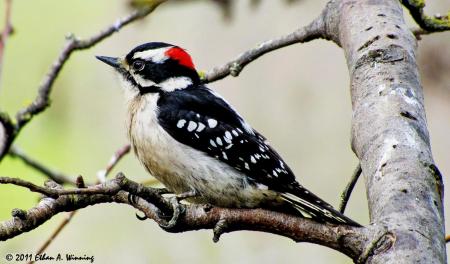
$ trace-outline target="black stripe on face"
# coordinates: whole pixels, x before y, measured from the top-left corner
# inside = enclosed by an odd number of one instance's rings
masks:
[[[139,75],[143,79],[151,81],[157,84],[162,82],[170,78],[183,77],[187,77],[191,79],[194,84],[200,84],[200,79],[197,72],[195,70],[185,66],[181,65],[176,60],[168,59],[162,63],[156,63],[152,61],[143,61],[145,64],[144,68],[141,70],[133,72],[132,75]],[[134,61],[142,59],[132,59],[130,66]]]

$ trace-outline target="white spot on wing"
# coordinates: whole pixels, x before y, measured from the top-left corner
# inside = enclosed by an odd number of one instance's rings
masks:
[[[211,138],[210,143],[213,147],[217,147],[217,146],[213,140]]]
[[[221,146],[223,145],[222,141],[218,136],[216,139],[217,144]]]
[[[256,163],[256,159],[252,156],[251,157],[251,161],[252,163]]]
[[[185,125],[186,121],[187,120],[181,119],[177,122],[177,127],[180,128],[181,128]]]
[[[230,132],[228,131],[225,132],[225,137],[231,140],[232,138],[232,136]]]
[[[224,141],[227,143],[231,143],[232,142],[228,137],[224,137]]]
[[[223,158],[226,160],[228,160],[228,158],[225,152],[222,152]]]
[[[199,122],[198,125],[198,127],[196,131],[199,132],[200,132],[206,127],[203,123]]]
[[[189,121],[189,124],[187,128],[188,131],[191,132],[196,129],[197,125],[195,122],[191,121]]]
[[[212,128],[216,127],[218,122],[216,121],[218,120],[212,119],[208,119],[207,122],[208,122],[208,126],[211,128]]]
[[[251,169],[249,167],[249,165],[246,161],[244,165],[247,170]]]

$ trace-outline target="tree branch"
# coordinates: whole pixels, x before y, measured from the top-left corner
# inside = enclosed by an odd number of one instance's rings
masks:
[[[3,65],[3,61],[6,44],[9,37],[12,32],[11,14],[12,4],[12,0],[5,0],[5,25],[0,37],[0,86],[1,88]]]
[[[356,261],[371,243],[367,242],[381,233],[379,229],[358,228],[342,225],[322,224],[310,220],[276,212],[259,209],[236,209],[214,208],[198,205],[182,205],[186,208],[174,227],[165,231],[172,232],[182,232],[203,229],[215,229],[218,235],[227,232],[242,230],[247,230],[267,232],[284,236],[299,242],[310,242],[326,246],[342,252]],[[86,192],[84,188],[68,190],[59,188],[40,187],[33,184],[19,180],[4,180],[7,178],[0,178],[0,182],[17,184],[54,197],[43,198],[36,206],[27,211],[17,209],[13,210],[13,219],[0,223],[0,240],[4,241],[34,229],[58,213],[72,211],[92,205],[103,203],[122,203],[129,204],[140,210],[149,218],[161,224],[165,221],[158,216],[172,214],[169,202],[162,197],[159,190],[143,186],[126,178],[120,172],[115,178],[98,185],[86,189],[95,190]],[[128,196],[129,192],[140,198],[134,203],[130,203]],[[166,208],[154,206],[162,202]],[[221,229],[216,228],[219,222],[223,225]]]
[[[129,15],[116,21],[115,23],[91,37],[84,40],[76,38],[73,34],[67,36],[67,40],[62,50],[57,58],[44,78],[38,89],[38,94],[32,103],[19,111],[16,115],[16,122],[13,123],[10,119],[0,119],[0,121],[4,127],[13,126],[15,130],[4,136],[3,143],[0,147],[0,161],[5,156],[14,140],[23,127],[36,115],[45,110],[50,104],[50,95],[54,82],[65,64],[68,60],[73,52],[79,50],[87,49],[95,45],[118,31],[123,27],[150,14],[158,5],[166,0],[153,0],[143,7],[134,11]]]
[[[69,176],[62,174],[64,173],[57,172],[49,168],[43,164],[36,160],[35,160],[27,155],[21,150],[15,146],[11,146],[9,153],[11,157],[18,158],[24,162],[25,164],[38,171],[52,180],[59,184],[65,184],[76,185],[76,182],[69,177]]]
[[[297,30],[289,34],[270,40],[264,42],[258,45],[254,48],[246,51],[231,61],[221,66],[216,67],[206,73],[202,74],[202,81],[206,83],[213,82],[224,78],[230,75],[234,77],[237,77],[246,65],[257,59],[263,55],[270,52],[293,44],[307,42],[319,38],[325,37],[323,34],[324,30],[323,25],[323,15],[321,15],[308,25]]]
[[[361,162],[365,178],[371,223],[384,227],[392,234],[389,238],[394,246],[385,249],[380,252],[375,250],[366,260],[371,263],[418,263],[446,263],[446,252],[444,240],[444,222],[442,198],[442,178],[433,160],[426,121],[423,97],[416,61],[416,51],[417,43],[403,18],[403,11],[399,1],[380,0],[334,1],[336,7],[329,20],[337,22],[339,30],[329,30],[329,34],[335,35],[344,50],[351,79],[352,114],[352,148]]]
[[[131,147],[130,144],[127,144],[117,150],[111,158],[105,169],[97,172],[98,183],[106,182],[106,178],[110,173],[115,166],[125,155],[129,153]]]
[[[415,32],[415,36],[417,34],[423,35],[421,34],[428,34],[432,32],[440,32],[450,30],[450,21],[448,16],[435,15],[434,17],[430,17],[425,14],[424,11],[425,4],[425,0],[402,0],[402,4],[408,9],[411,15],[416,22],[424,31],[419,31]]]
[[[349,199],[354,188],[362,172],[361,166],[359,163],[353,174],[348,184],[341,195],[341,203],[339,207],[339,212],[344,213]]]

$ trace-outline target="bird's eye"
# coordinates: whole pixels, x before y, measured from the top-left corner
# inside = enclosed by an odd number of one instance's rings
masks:
[[[133,70],[138,71],[142,70],[145,66],[145,63],[144,62],[140,60],[137,60],[133,62],[132,66]]]

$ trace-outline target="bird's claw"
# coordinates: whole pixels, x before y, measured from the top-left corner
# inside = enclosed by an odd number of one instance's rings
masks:
[[[169,201],[172,207],[173,211],[172,218],[168,221],[164,221],[167,223],[161,223],[160,226],[165,229],[170,229],[174,227],[176,225],[179,218],[181,214],[185,213],[185,206],[179,202],[185,199],[194,197],[198,196],[198,192],[196,190],[192,189],[192,190],[177,195],[173,197],[171,197]]]
[[[139,198],[139,197],[136,196],[136,195],[129,193],[127,199],[128,197],[128,201],[132,206],[136,205]],[[141,221],[143,221],[147,219],[148,219],[148,217],[144,215],[145,216],[141,216],[136,213],[136,215],[135,213],[137,219]]]
[[[166,229],[170,229],[174,227],[176,225],[181,214],[185,212],[185,208],[184,205],[180,204],[178,198],[179,197],[174,196],[176,197],[171,197],[169,201],[172,206],[173,212],[171,219],[168,221],[161,221],[159,224],[161,228]]]

